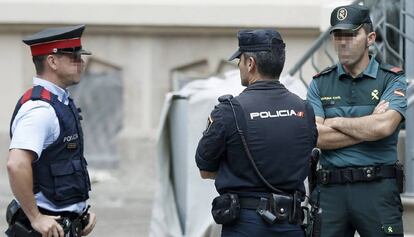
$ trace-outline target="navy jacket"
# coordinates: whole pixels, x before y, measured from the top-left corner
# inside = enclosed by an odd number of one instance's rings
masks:
[[[266,180],[276,187],[290,193],[296,190],[304,191],[303,183],[308,173],[308,164],[312,148],[316,147],[317,137],[314,112],[309,104],[287,90],[278,80],[261,80],[250,85],[238,96],[232,100],[240,127],[244,132],[250,150],[257,166]],[[232,109],[229,102],[224,101],[217,105],[210,115],[208,125],[198,145],[196,153],[196,162],[199,169],[204,171],[217,172],[215,183],[218,193],[233,192],[270,192],[257,176],[245,153],[236,127]]]

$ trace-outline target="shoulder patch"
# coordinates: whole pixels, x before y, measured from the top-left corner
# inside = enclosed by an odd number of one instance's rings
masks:
[[[397,73],[404,71],[400,68],[398,67],[394,67],[390,69],[392,72]]]
[[[398,74],[402,74],[403,73],[403,69],[399,67],[394,66],[387,64],[382,64],[381,63],[380,68],[386,71],[391,72],[398,75]]]
[[[315,78],[316,78],[322,75],[330,72],[337,68],[337,65],[333,65],[333,66],[328,67],[323,70],[312,77]]]
[[[405,97],[405,94],[402,90],[398,89],[396,90],[394,90],[394,94],[402,97]]]
[[[20,101],[20,104],[23,104],[29,100],[36,100],[51,101],[51,98],[52,96],[50,92],[44,88],[39,86],[35,86],[27,90],[23,95]]]
[[[20,101],[20,104],[23,104],[29,100],[30,100],[31,96],[32,96],[32,92],[33,88],[31,88],[27,90],[23,95]]]

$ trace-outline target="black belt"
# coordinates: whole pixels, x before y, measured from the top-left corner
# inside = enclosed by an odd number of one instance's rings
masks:
[[[294,199],[292,196],[279,195],[283,200],[275,198],[279,200],[275,200],[269,197],[266,197],[267,201],[266,207],[263,207],[263,201],[261,197],[245,197],[239,196],[240,207],[244,209],[248,209],[257,210],[261,208],[264,208],[270,211],[277,216],[286,215],[286,219],[281,222],[287,222],[292,221],[295,223],[301,223],[302,217],[300,211],[300,200],[296,200],[297,202],[295,208]]]
[[[260,203],[260,198],[248,197],[240,197],[239,195],[240,206],[241,208],[248,209],[256,210],[259,207]]]
[[[393,164],[392,166],[378,166],[358,167],[354,167],[337,169],[331,170],[323,169],[317,171],[317,180],[318,184],[325,184],[323,185],[332,184],[341,184],[359,182],[368,182],[382,179],[387,178],[396,178],[396,168]]]
[[[60,212],[56,212],[52,211],[39,207],[38,208],[40,212],[41,213],[45,215],[56,216],[66,217],[70,219],[70,220],[74,220],[80,217],[81,215],[77,213],[73,212],[66,211]]]

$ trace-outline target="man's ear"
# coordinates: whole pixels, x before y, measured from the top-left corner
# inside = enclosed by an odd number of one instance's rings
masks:
[[[50,55],[48,55],[46,59],[46,63],[51,70],[55,70],[57,69],[56,58],[54,56]]]
[[[253,57],[249,57],[247,60],[247,66],[248,72],[252,72],[252,70],[254,70],[256,66],[256,62],[254,58]]]
[[[367,47],[368,47],[374,44],[376,39],[376,33],[374,32],[372,32],[368,34],[367,39]]]

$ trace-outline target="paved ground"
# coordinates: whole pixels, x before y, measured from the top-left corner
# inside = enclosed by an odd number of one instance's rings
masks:
[[[90,202],[93,211],[97,213],[98,219],[97,226],[90,236],[93,237],[147,237],[148,235],[155,181],[155,158],[149,159],[138,158],[135,160],[128,160],[120,163],[120,167],[108,170],[91,170],[91,178],[96,181],[92,185],[92,190]],[[6,153],[0,153],[0,236],[4,236],[3,233],[6,228],[5,213],[5,209],[12,197],[8,182],[6,167]],[[146,158],[155,156],[147,154]],[[406,237],[414,237],[414,235],[406,235]]]
[[[155,177],[154,167],[155,159],[144,161],[138,159],[134,161],[127,161],[118,168],[109,170],[92,170],[91,175],[93,179],[98,182],[93,182],[90,203],[93,211],[97,212],[98,222],[94,232],[89,236],[94,237],[136,237],[143,237],[148,235],[154,189]],[[8,182],[7,174],[5,166],[6,162],[6,154],[1,154],[0,167],[0,236],[3,236],[2,232],[6,229],[5,213],[5,209],[12,197]]]

